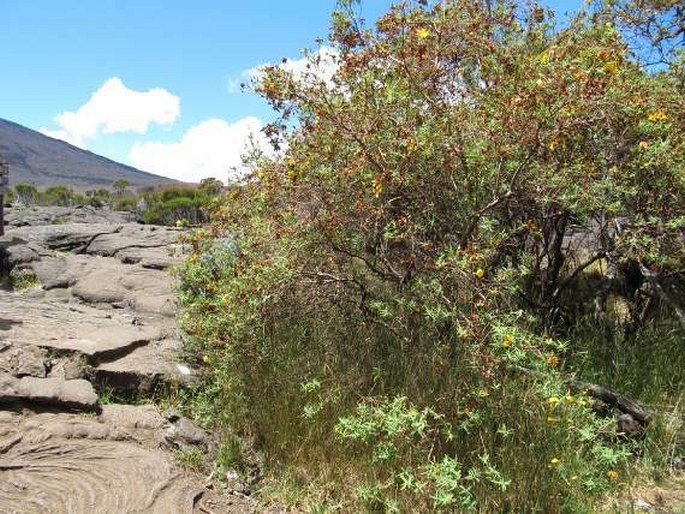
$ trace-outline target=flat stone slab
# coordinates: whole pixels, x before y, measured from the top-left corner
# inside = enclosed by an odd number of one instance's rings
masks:
[[[133,249],[146,250],[144,249],[162,248],[168,253],[172,253],[180,234],[186,230],[171,227],[167,227],[135,224],[130,223],[122,225],[119,231],[101,235],[95,238],[88,247],[87,252],[92,254],[111,257],[124,250]]]
[[[110,359],[128,352],[150,341],[161,339],[165,333],[165,329],[155,326],[141,326],[133,324],[135,319],[129,315],[115,311],[106,311],[85,305],[76,305],[29,298],[19,294],[4,293],[0,306],[0,340],[15,346],[34,346],[77,353],[95,360]]]
[[[101,411],[98,417],[102,422],[124,431],[131,432],[135,435],[135,431],[140,430],[161,430],[164,426],[166,422],[153,405],[132,405],[111,404],[102,406]]]
[[[31,244],[40,246],[46,249],[64,251],[83,252],[96,237],[107,234],[114,233],[121,230],[123,225],[107,223],[88,224],[84,223],[67,223],[69,224],[29,226],[8,230],[3,238],[0,238],[0,242],[4,239],[19,238]]]
[[[98,397],[89,381],[80,379],[72,380],[64,380],[56,378],[44,378],[28,377],[17,378],[5,373],[0,373],[0,402],[4,403],[18,401],[56,406],[62,406],[74,409],[91,410],[97,406]]]
[[[200,489],[192,485],[183,475],[169,454],[157,448],[132,440],[130,435],[107,423],[102,423],[99,419],[67,414],[37,414],[26,416],[10,413],[0,413],[0,468],[2,475],[0,482],[0,512],[43,513],[49,512],[77,514],[96,513],[192,513]]]
[[[79,254],[67,254],[56,257],[46,257],[29,265],[38,278],[44,289],[71,288],[72,295],[88,303],[113,304],[117,307],[129,307],[140,312],[155,313],[170,317],[175,316],[176,306],[171,277],[164,270],[147,268],[142,264],[131,265],[112,258]]]

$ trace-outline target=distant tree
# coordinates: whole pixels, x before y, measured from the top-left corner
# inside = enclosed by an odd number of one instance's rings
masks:
[[[198,188],[200,192],[205,194],[210,197],[217,196],[220,194],[224,187],[224,184],[219,180],[215,178],[204,178],[200,183],[199,188]]]
[[[38,189],[34,186],[36,185],[25,183],[15,185],[14,190],[15,197],[17,201],[21,204],[25,206],[32,206],[36,204],[39,197]]]
[[[41,196],[41,203],[53,206],[71,206],[74,202],[74,194],[72,190],[65,186],[53,186],[46,189]]]
[[[115,194],[118,196],[122,196],[127,188],[132,184],[127,179],[118,179],[114,182],[113,186],[115,190]]]
[[[105,188],[98,188],[100,189],[86,191],[85,195],[87,199],[86,202],[90,205],[96,207],[101,207],[107,204],[111,204],[111,194],[109,190]]]

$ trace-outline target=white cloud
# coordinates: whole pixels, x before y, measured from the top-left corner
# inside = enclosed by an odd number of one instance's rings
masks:
[[[322,80],[329,87],[333,86],[332,80],[339,67],[339,51],[329,46],[323,45],[317,51],[306,54],[301,58],[295,60],[287,58],[278,64],[280,68],[293,74],[294,79],[312,84]],[[264,68],[272,64],[263,64],[243,71],[236,77],[229,79],[228,88],[230,93],[240,92],[240,85],[244,83],[249,85],[254,82],[258,82],[263,76]]]
[[[251,139],[258,148],[268,152],[269,146],[264,135],[260,131],[262,124],[257,117],[247,117],[232,123],[219,119],[208,119],[190,128],[177,143],[144,142],[134,145],[129,156],[130,164],[140,169],[187,182],[198,182],[204,178],[213,177],[223,181],[230,177],[237,178],[246,171],[242,163],[241,157],[250,147]]]
[[[66,111],[58,115],[54,119],[59,128],[55,130],[42,127],[41,132],[46,135],[64,140],[72,144],[83,147],[85,140],[96,138],[99,133],[110,134],[120,132],[132,132],[144,135],[152,123],[167,125],[173,123],[180,115],[180,99],[163,88],[154,88],[147,91],[137,91],[130,89],[117,77],[111,77],[98,90],[94,92],[89,100],[75,111]]]
[[[84,144],[82,138],[75,136],[64,130],[59,129],[55,130],[51,130],[44,128],[42,128],[38,131],[47,136],[64,141],[80,148],[84,148]]]
[[[332,80],[339,67],[339,60],[340,54],[336,49],[323,45],[315,52],[296,60],[287,59],[279,65],[283,69],[292,73],[296,79],[307,81],[321,80],[329,86],[332,86]]]

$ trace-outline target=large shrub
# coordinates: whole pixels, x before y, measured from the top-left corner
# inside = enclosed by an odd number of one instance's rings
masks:
[[[577,511],[624,479],[628,447],[613,445],[587,398],[570,390],[568,378],[586,345],[570,338],[598,319],[628,345],[657,319],[677,334],[680,308],[670,291],[682,281],[685,174],[683,89],[668,68],[650,74],[631,55],[609,12],[577,15],[564,30],[554,30],[549,11],[498,2],[458,1],[404,3],[394,7],[369,30],[354,13],[354,2],[342,2],[334,16],[331,39],[339,53],[334,79],[321,78],[322,58],[312,53],[308,69],[298,76],[278,66],[267,69],[257,89],[283,117],[266,129],[277,147],[288,149],[280,157],[256,159],[252,180],[228,193],[212,227],[195,234],[193,254],[182,271],[183,326],[191,337],[188,347],[207,372],[207,387],[195,398],[196,415],[252,435],[282,478],[279,486],[301,491],[308,482],[328,506],[392,510]],[[597,330],[591,345],[603,345],[605,332]]]

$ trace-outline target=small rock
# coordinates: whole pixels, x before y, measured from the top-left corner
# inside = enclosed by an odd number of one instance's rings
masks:
[[[46,375],[45,363],[47,360],[47,355],[46,351],[35,346],[30,345],[22,346],[16,346],[9,343],[0,343],[0,372],[5,372],[15,377],[30,376],[44,378]]]
[[[654,508],[651,504],[640,498],[639,498],[633,502],[633,507],[636,509],[647,512],[652,510]]]
[[[226,480],[225,487],[229,494],[235,494],[247,496],[251,495],[251,491],[247,485],[241,481],[239,474],[234,470],[231,469],[226,472],[225,479]]]
[[[188,376],[192,375],[192,370],[186,365],[180,363],[176,363],[177,368],[182,375]]]
[[[208,432],[197,426],[189,420],[181,415],[175,410],[165,412],[164,416],[169,422],[164,431],[163,436],[164,442],[171,447],[182,451],[186,451],[190,450],[194,447],[198,447],[211,454],[215,449],[215,444]]]

